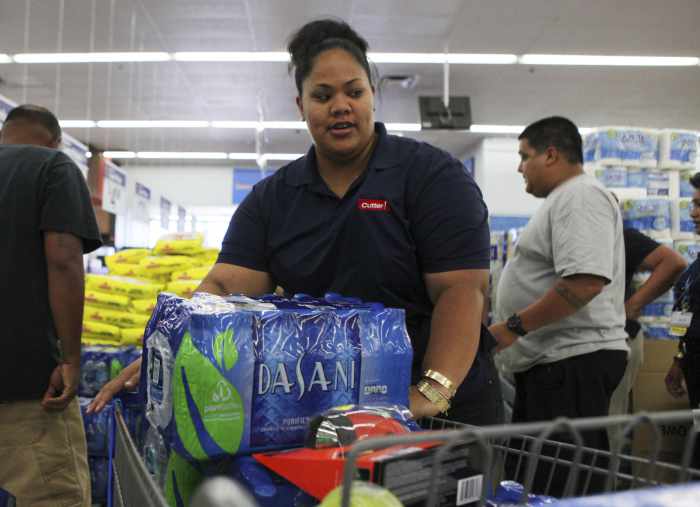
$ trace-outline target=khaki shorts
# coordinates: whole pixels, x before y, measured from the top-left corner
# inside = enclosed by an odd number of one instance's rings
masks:
[[[87,458],[87,445],[78,400],[74,399],[63,412],[49,412],[43,409],[39,401],[25,401],[0,404],[0,487],[15,497],[17,507],[76,507],[91,506],[90,479]]]

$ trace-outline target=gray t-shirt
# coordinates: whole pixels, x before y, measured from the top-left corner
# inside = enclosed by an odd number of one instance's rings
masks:
[[[509,348],[498,354],[497,359],[500,366],[512,372],[524,371],[536,365],[555,361],[604,349],[629,350],[626,343],[624,299],[625,267],[623,229],[619,207],[609,192],[595,179],[584,173],[566,181],[550,193],[531,219],[518,240],[513,256],[506,265],[499,281],[494,315],[498,323],[538,300],[561,278],[577,274],[588,274],[604,277],[608,282],[601,293],[571,316],[536,330],[519,339]]]

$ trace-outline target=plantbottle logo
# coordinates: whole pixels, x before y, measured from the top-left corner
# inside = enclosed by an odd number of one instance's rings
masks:
[[[217,384],[212,394],[212,402],[217,403],[222,403],[227,401],[231,399],[232,395],[231,389],[229,385],[225,382],[220,380]]]

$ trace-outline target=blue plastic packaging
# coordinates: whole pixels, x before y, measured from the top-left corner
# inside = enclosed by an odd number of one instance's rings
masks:
[[[528,494],[526,504],[520,503],[524,488],[520,483],[513,481],[501,481],[493,495],[487,500],[486,505],[490,507],[508,507],[512,506],[527,507],[541,507],[549,505],[558,505],[558,500],[550,496],[540,495]]]
[[[189,300],[162,293],[145,334],[142,385],[146,385],[146,416],[162,433],[168,445],[187,459],[206,460],[250,452],[301,445],[309,418],[334,406],[349,404],[408,404],[412,351],[405,325],[404,311],[331,294],[323,299],[300,295],[290,300],[272,295],[256,300],[239,296],[226,299],[199,293]]]
[[[100,457],[88,457],[91,479],[92,501],[94,503],[102,503],[106,502],[108,495],[109,474],[110,474],[108,458]]]
[[[80,397],[79,402],[85,430],[88,453],[90,456],[103,457],[108,457],[110,449],[110,441],[113,430],[114,419],[113,406],[111,402],[107,404],[103,410],[98,413],[86,414],[87,407],[92,400]]]

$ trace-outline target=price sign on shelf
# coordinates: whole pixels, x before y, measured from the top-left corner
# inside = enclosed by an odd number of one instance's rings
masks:
[[[151,192],[149,188],[137,182],[136,181],[135,185],[132,209],[134,218],[146,222],[148,222],[150,218],[150,214]]]
[[[105,174],[103,190],[103,198],[102,207],[104,210],[114,214],[125,214],[127,207],[127,177],[126,173],[120,170],[114,165],[108,163],[105,168]]]
[[[164,230],[169,228],[170,216],[172,205],[171,201],[161,196],[160,203],[160,212],[161,226]]]

